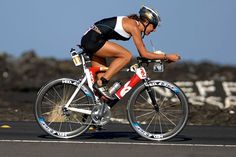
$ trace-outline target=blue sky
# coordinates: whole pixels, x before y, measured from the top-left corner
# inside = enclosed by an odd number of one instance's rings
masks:
[[[219,63],[235,65],[236,55],[235,48],[236,44],[235,40],[236,36],[236,22],[235,18],[236,12],[236,0],[165,0],[133,1],[121,0],[117,1],[109,0],[103,0],[95,1],[89,0],[85,1],[73,0],[18,0],[0,0],[0,52],[7,52],[15,56],[20,56],[23,52],[34,49],[39,56],[62,58],[69,58],[69,49],[79,43],[80,39],[87,28],[97,20],[107,17],[119,15],[128,15],[132,13],[137,13],[139,9],[142,5],[146,5],[159,11],[162,19],[162,24],[158,31],[148,37],[145,38],[146,47],[151,50],[150,38],[157,49],[170,53],[178,52],[185,61],[197,61],[208,60]],[[133,52],[134,56],[138,54],[132,40],[125,42],[115,41]]]

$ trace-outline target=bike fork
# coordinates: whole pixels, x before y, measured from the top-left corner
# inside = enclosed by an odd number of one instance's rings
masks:
[[[157,102],[155,98],[155,94],[153,90],[152,91],[151,87],[147,86],[149,87],[146,87],[148,94],[151,100],[152,104],[154,108],[157,112],[159,111],[159,107]]]

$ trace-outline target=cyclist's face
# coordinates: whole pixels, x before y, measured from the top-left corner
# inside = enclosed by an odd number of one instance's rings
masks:
[[[149,24],[147,28],[146,29],[145,35],[149,35],[151,32],[155,32],[156,30],[156,29],[153,24]]]

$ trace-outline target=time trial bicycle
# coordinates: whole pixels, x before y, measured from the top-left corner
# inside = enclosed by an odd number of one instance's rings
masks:
[[[110,89],[108,89],[113,98],[109,99],[99,96],[93,88],[93,85],[96,80],[96,73],[101,72],[108,71],[108,67],[92,67],[90,59],[83,50],[78,53],[73,49],[71,49],[71,55],[76,66],[82,66],[83,72],[81,78],[77,80],[69,78],[63,78],[55,80],[42,87],[38,93],[34,109],[36,120],[41,128],[47,133],[58,138],[72,138],[82,134],[92,125],[95,126],[103,126],[108,123],[111,118],[111,108],[128,93],[132,92],[127,102],[127,116],[130,124],[136,133],[147,139],[159,141],[167,140],[177,135],[183,129],[187,122],[189,110],[187,100],[185,95],[179,87],[169,82],[161,80],[153,80],[148,76],[145,65],[151,64],[154,72],[163,72],[164,70],[165,60],[151,60],[139,57],[137,57],[137,63],[131,66],[126,70],[129,72],[134,73],[130,80],[123,85],[116,81]]]

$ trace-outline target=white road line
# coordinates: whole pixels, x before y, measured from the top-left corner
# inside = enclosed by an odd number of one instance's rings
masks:
[[[34,140],[0,140],[0,142],[24,143],[50,143],[67,144],[95,144],[112,145],[133,145],[150,146],[174,146],[197,147],[219,147],[232,148],[236,148],[236,145],[221,145],[203,144],[174,144],[156,143],[140,143],[122,142],[95,142],[77,141],[52,141]]]

